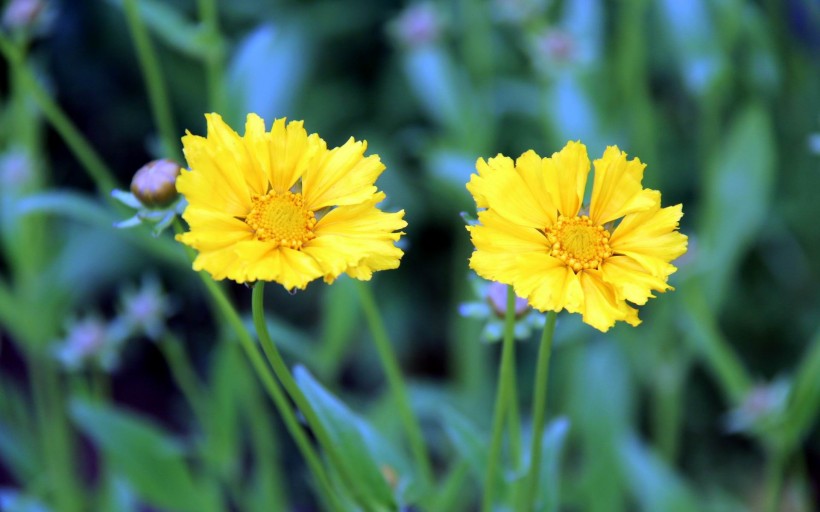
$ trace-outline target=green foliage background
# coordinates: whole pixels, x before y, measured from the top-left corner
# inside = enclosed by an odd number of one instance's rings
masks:
[[[820,6],[813,0],[458,1],[417,4],[360,0],[219,2],[212,18],[206,1],[56,1],[37,30],[4,28],[0,77],[0,147],[5,155],[22,152],[30,161],[21,175],[3,171],[0,205],[0,509],[7,510],[159,510],[322,510],[313,479],[214,303],[171,236],[152,237],[147,226],[125,231],[110,227],[131,214],[108,198],[112,187],[126,188],[134,172],[153,157],[182,158],[178,138],[186,131],[205,134],[204,112],[216,111],[241,132],[246,112],[301,120],[335,147],[354,135],[388,166],[378,184],[388,195],[386,210],[406,210],[405,255],[399,270],[381,273],[371,283],[398,355],[437,473],[435,489],[422,488],[351,282],[317,283],[294,295],[269,285],[268,326],[306,393],[317,405],[365,490],[345,505],[354,510],[476,510],[482,488],[500,346],[480,341],[482,321],[459,316],[459,304],[475,299],[467,265],[471,247],[460,213],[476,209],[465,187],[477,158],[535,150],[543,157],[580,138],[595,159],[611,143],[647,163],[645,186],[662,190],[665,205],[683,203],[682,229],[691,243],[671,283],[677,288],[641,308],[641,327],[619,326],[603,335],[563,312],[559,317],[553,358],[541,501],[543,510],[594,511],[810,511],[820,502],[820,293]],[[147,273],[159,277],[173,306],[169,339],[155,345],[145,338],[129,341],[115,372],[64,372],[52,353],[72,317],[92,313],[114,319],[118,294]],[[143,23],[167,94],[168,115],[140,67],[132,19]],[[530,409],[536,342],[518,343],[518,385],[522,412]],[[250,325],[250,290],[225,282],[223,287]],[[503,491],[519,478],[511,469],[497,485]],[[734,431],[728,427],[739,414],[748,420]]]

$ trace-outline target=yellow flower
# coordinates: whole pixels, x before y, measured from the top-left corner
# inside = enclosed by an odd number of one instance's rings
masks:
[[[253,113],[247,116],[244,136],[239,136],[216,114],[207,114],[207,138],[188,134],[181,139],[190,170],[181,172],[176,188],[189,201],[183,216],[191,230],[177,236],[178,240],[198,250],[193,269],[207,271],[216,279],[226,278],[239,282],[276,281],[288,289],[304,289],[309,282],[322,276],[329,283],[344,273],[361,280],[369,280],[374,271],[397,268],[403,253],[395,244],[402,234],[404,211],[385,213],[375,206],[386,197],[373,183],[385,168],[377,155],[364,156],[368,144],[350,138],[343,146],[329,150],[317,134],[308,135],[301,121],[276,120],[268,133],[262,119]]]
[[[583,314],[583,322],[605,332],[617,321],[624,321],[634,326],[640,323],[636,309],[629,304],[644,305],[654,292],[670,290],[667,279],[676,269],[670,262],[686,251],[687,237],[677,231],[682,205],[660,208],[661,192],[642,188],[644,166],[638,159],[627,160],[626,154],[614,146],[607,147],[602,158],[594,161],[595,170],[589,207],[582,206],[590,165],[586,147],[578,142],[569,142],[562,150],[548,158],[542,158],[532,151],[526,152],[515,161],[502,155],[477,162],[478,175],[472,175],[467,187],[481,210],[478,215],[479,224],[468,227],[475,249],[469,266],[484,278],[512,285],[517,295],[526,298],[532,306],[541,311],[566,311]]]

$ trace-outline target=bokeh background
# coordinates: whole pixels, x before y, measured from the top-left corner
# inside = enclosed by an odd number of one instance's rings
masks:
[[[683,203],[682,229],[691,242],[671,283],[677,288],[641,308],[641,327],[618,326],[604,335],[564,313],[558,316],[549,405],[549,511],[763,511],[772,485],[783,489],[774,511],[820,510],[820,330],[820,4],[815,0],[535,0],[219,2],[215,24],[195,1],[141,0],[137,3],[168,92],[172,135],[205,134],[204,112],[217,111],[241,133],[246,112],[301,120],[335,147],[354,135],[388,166],[378,184],[387,193],[386,210],[405,209],[407,224],[401,269],[379,274],[372,283],[406,376],[442,486],[452,483],[457,500],[436,502],[440,510],[476,510],[480,488],[480,453],[489,433],[500,344],[488,340],[487,318],[465,317],[463,303],[486,303],[466,264],[472,250],[462,213],[476,214],[465,185],[478,157],[556,152],[569,140],[582,140],[596,159],[612,143],[646,163],[645,186],[662,190],[664,205]],[[111,226],[134,213],[110,200],[108,187],[126,189],[136,169],[158,157],[181,160],[181,148],[166,141],[152,109],[123,0],[43,2],[4,1],[4,58],[0,68],[0,510],[188,510],[184,488],[195,494],[202,476],[168,497],[151,477],[177,483],[156,464],[169,458],[198,475],[218,474],[221,510],[319,510],[306,467],[181,250],[167,231],[155,239],[148,225],[120,231]],[[274,337],[290,363],[302,365],[399,452],[405,451],[401,428],[350,281],[315,283],[295,295],[269,285],[268,306]],[[71,337],[94,340],[117,325],[138,289],[154,307],[158,331],[129,335],[104,364],[71,370],[56,355]],[[521,410],[530,410],[536,341],[525,339],[517,345]],[[196,414],[172,364],[173,356],[186,359],[202,413]],[[73,125],[116,182],[92,179],[94,166],[65,125]],[[225,288],[239,309],[250,315],[250,289],[227,282]],[[93,408],[87,404],[95,390],[107,398]],[[409,495],[406,505],[427,510]]]

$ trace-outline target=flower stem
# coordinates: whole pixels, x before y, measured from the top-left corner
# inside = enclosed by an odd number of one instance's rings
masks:
[[[764,512],[777,512],[780,504],[786,463],[786,457],[782,450],[773,449],[769,455],[765,488],[765,500]]]
[[[117,182],[113,174],[80,132],[36,79],[31,70],[26,64],[21,53],[14,48],[9,41],[0,36],[0,53],[4,54],[10,65],[17,68],[21,81],[34,101],[47,119],[64,140],[67,145],[86,170],[102,194],[108,196],[115,187]]]
[[[502,353],[499,371],[498,384],[494,409],[493,427],[485,478],[482,505],[482,511],[489,512],[492,508],[495,478],[499,470],[499,463],[506,410],[506,406],[516,399],[512,392],[512,384],[515,378],[514,370],[515,344],[514,334],[515,316],[515,294],[513,289],[510,285],[507,292],[507,304]]]
[[[265,362],[240,316],[227,297],[223,290],[210,276],[203,272],[198,272],[199,276],[209,293],[217,310],[229,324],[239,340],[255,372],[277,408],[286,427],[292,436],[308,465],[319,483],[319,489],[333,506],[335,510],[342,510],[323,465],[310,441],[300,425],[298,420],[286,396]],[[176,232],[182,232],[181,222],[176,218],[174,225]],[[193,259],[193,251],[185,246],[186,253]]]
[[[222,84],[223,70],[223,41],[219,29],[217,4],[216,0],[198,0],[199,17],[205,29],[210,46],[209,51],[205,59],[208,91],[208,107],[215,112],[222,112],[224,108]]]
[[[538,486],[539,474],[541,467],[541,455],[544,425],[546,417],[549,378],[549,365],[557,314],[551,310],[547,316],[539,348],[535,381],[535,393],[532,412],[533,420],[529,473],[526,482],[526,492],[524,504],[526,510],[536,510],[536,490]]]
[[[423,435],[418,419],[413,412],[398,362],[371,289],[366,282],[356,281],[359,295],[367,321],[393,396],[394,403],[397,407],[407,434],[416,463],[421,471],[423,481],[428,485],[433,482],[433,471],[431,462],[425,446]]]
[[[164,357],[174,379],[181,390],[190,407],[201,426],[205,429],[207,417],[207,409],[204,405],[203,397],[200,384],[190,361],[180,346],[181,342],[174,334],[168,332],[157,344]]]
[[[264,353],[271,365],[277,378],[281,381],[283,386],[304,416],[333,465],[338,471],[343,483],[356,497],[362,494],[360,487],[362,482],[349,473],[348,467],[339,455],[327,430],[294,379],[276,346],[269,335],[264,316],[264,281],[257,281],[253,288],[252,301],[253,321]]]
[[[125,0],[124,7],[126,18],[137,53],[148,94],[153,116],[159,130],[162,142],[164,155],[170,158],[181,159],[178,147],[176,132],[168,94],[157,57],[153,47],[147,30],[142,20],[136,0]]]

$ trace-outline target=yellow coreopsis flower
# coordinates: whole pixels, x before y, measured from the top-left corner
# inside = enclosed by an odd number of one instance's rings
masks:
[[[368,144],[351,138],[343,146],[332,149],[316,134],[308,135],[300,121],[275,120],[270,131],[266,131],[264,121],[255,114],[248,114],[243,137],[226,125],[218,114],[207,114],[207,138],[188,134],[181,139],[190,170],[183,171],[177,181],[177,189],[189,201],[183,216],[191,230],[177,236],[178,240],[198,250],[193,269],[207,271],[216,279],[227,278],[238,282],[275,281],[290,289],[304,289],[309,282],[321,277],[329,283],[344,273],[358,279],[369,280],[374,271],[397,268],[403,253],[395,244],[402,234],[404,210],[387,214],[376,207],[386,196],[373,185],[385,167],[377,155],[364,156]]]
[[[479,224],[468,227],[475,249],[469,265],[484,278],[512,285],[518,296],[527,298],[531,305],[541,311],[566,311],[583,314],[583,321],[602,331],[607,331],[618,320],[634,325],[640,324],[636,309],[629,304],[644,305],[653,293],[672,289],[666,282],[676,268],[670,262],[686,251],[687,237],[677,231],[682,205],[661,208],[661,192],[643,188],[641,183],[645,166],[637,159],[627,160],[627,155],[614,146],[607,147],[602,158],[594,161],[594,176],[589,207],[582,205],[590,167],[586,147],[578,142],[569,142],[562,150],[548,158],[542,158],[532,151],[526,152],[515,161],[502,155],[477,162],[478,175],[473,174],[467,186],[481,210],[478,215]]]

